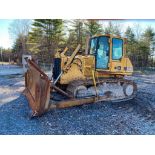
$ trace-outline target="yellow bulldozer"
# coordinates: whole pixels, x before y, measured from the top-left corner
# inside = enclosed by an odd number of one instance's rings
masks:
[[[29,102],[30,107],[32,110],[32,116],[40,116],[46,112],[53,109],[60,108],[64,108],[79,105],[90,103],[95,103],[101,101],[108,101],[117,102],[129,100],[133,99],[135,97],[137,89],[137,85],[132,81],[125,78],[125,76],[132,75],[133,71],[133,67],[131,62],[126,53],[126,45],[127,39],[119,36],[107,35],[96,35],[89,39],[86,44],[85,55],[79,54],[78,53],[80,49],[80,44],[74,51],[70,56],[65,55],[69,48],[66,47],[62,53],[56,53],[53,66],[52,73],[52,78],[50,79],[39,67],[33,60],[27,60],[29,68],[25,74],[25,88],[24,92]]]

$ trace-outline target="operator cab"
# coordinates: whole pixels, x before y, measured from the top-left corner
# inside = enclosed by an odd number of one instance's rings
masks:
[[[118,37],[114,37],[110,35],[102,35],[100,36],[96,36],[90,39],[89,50],[89,54],[95,56],[96,68],[97,69],[101,69],[108,70],[109,68],[108,63],[111,61],[120,61],[123,56],[123,39],[122,39]],[[110,44],[111,43],[113,44]]]

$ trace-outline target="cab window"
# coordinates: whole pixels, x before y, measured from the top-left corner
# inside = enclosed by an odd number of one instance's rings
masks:
[[[101,37],[99,37],[97,50],[96,59],[96,68],[99,69],[106,69],[108,68],[109,54],[109,37],[103,36]]]
[[[118,60],[122,58],[123,54],[123,40],[122,39],[114,38],[112,40],[112,46],[113,44],[112,51],[112,59],[114,60]]]
[[[96,53],[97,42],[97,38],[92,38],[90,42],[90,54],[94,54],[93,55]]]

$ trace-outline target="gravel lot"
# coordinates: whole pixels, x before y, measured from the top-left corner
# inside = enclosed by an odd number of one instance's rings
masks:
[[[24,78],[22,75],[22,69],[18,67],[14,66],[0,66],[0,134],[10,134],[8,135],[17,134],[28,134],[33,135],[37,134],[42,135],[42,134],[63,135],[71,135],[79,134],[85,135],[89,134],[98,135],[102,135],[106,134],[111,135],[119,134],[123,135],[130,134],[134,135],[145,134],[155,134],[155,94],[155,74],[143,75],[137,75],[128,78],[135,80],[138,85],[138,91],[137,96],[134,100],[126,102],[118,103],[106,103],[104,102],[96,104],[92,104],[74,107],[65,109],[55,110],[47,113],[41,117],[32,119],[28,118],[29,111],[28,102],[26,98],[22,94],[24,87]]]

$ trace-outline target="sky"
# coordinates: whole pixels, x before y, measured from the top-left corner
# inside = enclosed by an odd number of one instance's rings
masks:
[[[7,48],[11,48],[13,43],[13,41],[10,36],[8,30],[9,26],[13,20],[11,19],[7,20],[9,19],[0,19],[0,47]]]
[[[11,48],[13,44],[14,41],[9,34],[9,31],[8,30],[10,25],[13,21],[13,19],[0,19],[0,47],[7,48]],[[155,20],[148,20],[150,19],[143,20],[139,20],[133,19],[135,20],[117,20],[113,21],[119,23],[122,27],[122,31],[126,31],[125,30],[128,26],[133,27],[134,27],[134,25],[138,23],[141,27],[143,29],[144,29],[148,26],[151,26],[155,31]],[[104,20],[100,22],[104,24],[102,25],[105,25],[110,21],[108,20]]]

